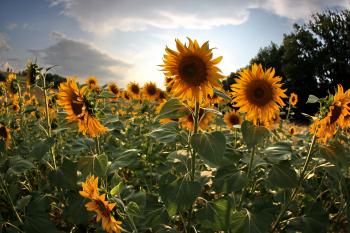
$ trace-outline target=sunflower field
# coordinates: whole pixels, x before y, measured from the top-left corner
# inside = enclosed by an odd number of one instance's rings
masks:
[[[310,118],[311,125],[298,125],[294,123],[294,111],[298,106],[298,93],[291,93],[283,87],[283,77],[276,76],[273,68],[255,64],[241,71],[228,92],[223,89],[222,81],[225,77],[218,67],[223,57],[214,58],[208,41],[201,45],[195,40],[189,39],[186,43],[176,40],[176,49],[165,48],[161,70],[164,74],[166,90],[160,90],[153,81],[140,86],[137,82],[130,82],[124,90],[114,83],[102,86],[95,77],[88,77],[85,83],[78,83],[76,77],[69,77],[57,87],[46,80],[46,74],[52,67],[44,68],[33,62],[29,62],[24,76],[8,73],[5,80],[0,82],[0,232],[50,233],[55,232],[121,232],[174,233],[178,232],[195,233],[225,232],[234,233],[297,232],[350,232],[350,175],[349,164],[350,90],[344,90],[341,84],[326,96],[310,96],[306,104],[319,106],[319,112]]]

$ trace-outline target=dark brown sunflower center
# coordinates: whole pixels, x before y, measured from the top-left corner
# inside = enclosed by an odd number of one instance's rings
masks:
[[[155,95],[157,91],[156,87],[152,86],[148,86],[146,90],[147,90],[147,93],[151,96]]]
[[[140,90],[140,88],[136,85],[132,85],[131,87],[131,91],[135,94],[139,94]]]
[[[342,110],[341,106],[337,106],[335,105],[333,109],[331,111],[330,124],[332,124],[337,121],[342,112]]]
[[[265,81],[263,80],[256,80],[251,82],[248,86],[246,90],[247,97],[249,102],[256,105],[260,106],[264,106],[273,100],[273,90],[271,85]]]
[[[205,62],[200,58],[196,56],[187,56],[189,57],[184,57],[181,61],[179,67],[180,78],[187,84],[193,86],[200,86],[203,82],[207,80],[207,71]]]
[[[8,136],[6,128],[4,126],[0,126],[0,138],[7,139]]]
[[[232,125],[238,125],[240,122],[239,117],[237,115],[233,114],[232,116],[231,114],[229,120]]]
[[[107,209],[105,205],[102,201],[97,201],[97,205],[98,205],[102,215],[105,217],[109,217],[110,215],[110,211],[107,206]]]
[[[118,94],[119,91],[117,87],[115,86],[111,86],[110,89],[112,93],[117,94]]]
[[[294,103],[296,100],[295,96],[292,96],[291,102]]]
[[[71,103],[72,109],[75,115],[77,115],[77,116],[81,114],[82,113],[84,104],[82,102],[78,101],[78,96],[75,94],[73,94],[72,101]]]

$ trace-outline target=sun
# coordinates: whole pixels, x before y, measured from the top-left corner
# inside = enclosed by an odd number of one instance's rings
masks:
[[[220,80],[224,78],[220,69],[216,66],[222,59],[222,57],[212,58],[213,56],[212,49],[209,48],[209,41],[206,42],[200,46],[196,40],[192,41],[189,37],[188,39],[189,45],[183,44],[180,40],[176,39],[177,52],[166,47],[163,59],[164,64],[162,65],[164,74],[165,74],[167,86],[171,91],[172,95],[183,100],[202,102],[206,100],[207,96],[214,96],[213,88],[221,89]]]
[[[282,99],[287,97],[283,88],[282,90],[281,77],[275,76],[274,69],[271,68],[264,71],[261,65],[254,64],[249,68],[245,69],[239,73],[239,77],[235,79],[236,83],[231,85],[232,92],[230,93],[233,99],[234,106],[239,108],[239,112],[246,113],[246,119],[253,121],[256,125],[260,122],[267,122],[271,120],[279,110],[280,107],[285,105]]]

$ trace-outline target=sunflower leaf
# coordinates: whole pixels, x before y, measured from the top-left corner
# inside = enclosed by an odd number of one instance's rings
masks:
[[[169,99],[164,105],[160,111],[160,113],[158,117],[157,118],[158,120],[166,118],[177,119],[184,116],[191,114],[191,110],[187,107],[180,101],[176,99]]]
[[[264,127],[254,125],[252,122],[248,121],[244,121],[242,124],[241,128],[243,139],[243,140],[249,148],[252,148],[253,147],[264,140],[270,134],[269,130]]]

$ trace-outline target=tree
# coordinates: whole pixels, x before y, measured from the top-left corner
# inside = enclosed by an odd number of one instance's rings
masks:
[[[272,44],[266,47],[261,49],[258,53],[249,63],[261,63],[265,68],[274,67],[276,70],[276,75],[282,76],[286,87],[289,92],[295,92],[299,95],[300,103],[300,110],[307,113],[315,113],[317,106],[311,106],[303,104],[307,100],[309,93],[323,98],[327,95],[327,91],[333,91],[337,84],[342,84],[346,90],[350,87],[350,10],[345,10],[340,12],[328,11],[321,13],[314,14],[311,20],[305,24],[301,25],[295,24],[292,33],[283,35],[285,36],[281,45]]]

